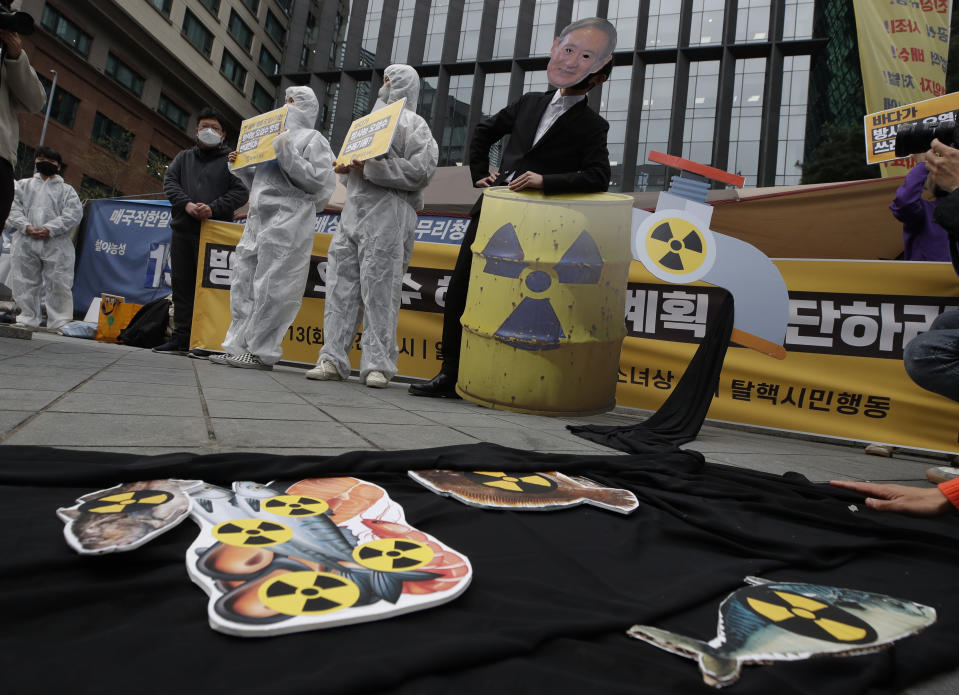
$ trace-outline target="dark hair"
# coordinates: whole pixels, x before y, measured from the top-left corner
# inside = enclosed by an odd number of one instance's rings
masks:
[[[63,164],[62,158],[59,152],[52,148],[45,146],[40,146],[36,151],[36,157],[41,157],[56,161],[62,168]]]
[[[605,75],[608,80],[611,76],[611,74],[614,66],[612,58],[610,58],[602,67],[595,71],[592,75]]]
[[[197,124],[202,120],[215,120],[225,131],[225,121],[219,113],[210,107],[206,107],[200,111],[197,117]]]

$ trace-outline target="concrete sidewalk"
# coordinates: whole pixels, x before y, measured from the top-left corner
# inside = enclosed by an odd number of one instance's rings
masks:
[[[332,455],[348,451],[413,449],[484,441],[531,451],[594,454],[619,453],[569,434],[566,424],[634,424],[649,413],[621,407],[602,415],[578,418],[551,418],[486,409],[465,401],[409,397],[406,384],[394,383],[382,390],[367,388],[353,379],[347,382],[321,382],[304,379],[304,369],[280,366],[271,372],[237,369],[187,357],[156,354],[148,350],[37,333],[27,340],[0,337],[0,444],[23,444],[146,454],[186,451],[202,454],[237,451]],[[720,425],[707,425],[688,447],[703,452],[709,461],[776,473],[798,471],[815,482],[838,478],[928,485],[924,473],[929,466],[946,464],[945,458],[898,451],[893,459],[863,455],[861,444],[833,442]],[[944,695],[959,692],[958,671],[909,690],[913,695]]]

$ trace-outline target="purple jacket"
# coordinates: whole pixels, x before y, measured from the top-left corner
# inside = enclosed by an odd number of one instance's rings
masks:
[[[920,161],[905,177],[904,183],[897,189],[895,198],[890,208],[894,216],[903,223],[904,250],[904,259],[915,261],[950,261],[946,232],[940,225],[933,221],[933,212],[938,202],[930,202],[921,197],[927,174],[925,163]]]

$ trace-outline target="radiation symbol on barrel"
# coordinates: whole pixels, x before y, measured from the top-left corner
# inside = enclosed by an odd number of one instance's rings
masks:
[[[758,586],[746,591],[745,603],[752,611],[785,630],[804,636],[831,642],[854,644],[869,643],[877,640],[877,633],[870,625],[851,613],[833,605],[792,592]]]
[[[263,547],[275,545],[287,542],[292,538],[294,531],[284,524],[258,519],[250,518],[248,519],[237,519],[223,522],[215,526],[211,532],[215,539],[227,545],[246,547]]]
[[[149,510],[172,499],[174,495],[170,492],[155,490],[138,490],[108,494],[87,502],[79,507],[79,511],[102,514],[111,513],[128,513]]]
[[[262,508],[270,513],[283,516],[309,516],[323,514],[329,510],[329,506],[325,501],[311,497],[299,495],[280,495],[269,498],[262,503]]]
[[[477,471],[465,473],[465,477],[482,485],[512,492],[528,494],[538,494],[547,493],[557,488],[556,482],[545,476],[534,473],[518,473],[496,472]]]
[[[656,277],[669,283],[686,283],[698,280],[705,276],[714,264],[716,251],[714,237],[706,225],[691,217],[684,217],[681,210],[666,210],[649,215],[637,229],[632,240],[633,257],[642,262],[645,268]]]
[[[293,616],[322,614],[349,607],[355,604],[361,594],[357,585],[346,578],[331,573],[321,572],[297,571],[282,574],[263,583],[259,588],[257,593],[260,600],[266,607],[283,614]]]
[[[515,228],[511,223],[506,223],[491,236],[481,254],[486,260],[483,272],[497,276],[516,279],[523,283],[527,295],[493,334],[496,340],[523,350],[545,350],[559,348],[561,339],[567,337],[549,297],[551,291],[558,283],[573,284],[599,284],[603,266],[603,261],[599,248],[587,231],[583,230],[558,262],[548,270],[530,269],[530,264],[524,260],[524,253]]]
[[[409,570],[418,568],[428,564],[433,558],[434,552],[428,545],[407,539],[397,538],[382,538],[357,546],[352,553],[354,560],[366,568],[382,572],[392,572]]]

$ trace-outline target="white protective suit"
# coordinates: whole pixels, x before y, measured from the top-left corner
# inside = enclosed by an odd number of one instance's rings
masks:
[[[303,297],[313,245],[317,202],[323,207],[334,192],[336,179],[333,169],[334,156],[325,137],[312,128],[320,109],[312,88],[294,85],[286,90],[286,98],[292,98],[286,122],[287,131],[273,139],[276,159],[232,171],[250,189],[249,210],[245,228],[237,246],[230,295],[232,320],[222,347],[230,354],[252,353],[266,364],[273,364],[281,358],[281,343],[285,333],[297,314]]]
[[[381,89],[374,111],[405,97],[407,101],[401,114],[389,151],[385,156],[366,161],[363,171],[352,170],[347,177],[347,194],[339,225],[329,246],[324,321],[324,345],[318,356],[333,363],[343,379],[351,373],[348,355],[356,332],[362,322],[360,380],[364,382],[370,371],[381,371],[388,379],[395,375],[397,358],[396,327],[401,303],[403,278],[412,254],[418,210],[423,207],[423,192],[433,176],[438,159],[438,147],[425,120],[416,113],[420,81],[417,72],[407,65],[390,65],[384,72],[390,83]]]
[[[82,219],[82,206],[76,191],[57,174],[45,179],[37,172],[32,178],[17,180],[15,187],[15,196],[7,224],[13,228],[10,268],[8,282],[14,298],[21,310],[17,322],[31,326],[39,326],[41,319],[41,294],[44,290],[48,329],[56,329],[73,320],[72,286],[74,275],[75,251],[70,234]],[[26,233],[27,225],[36,228],[45,227],[51,231],[48,239],[36,239]]]

